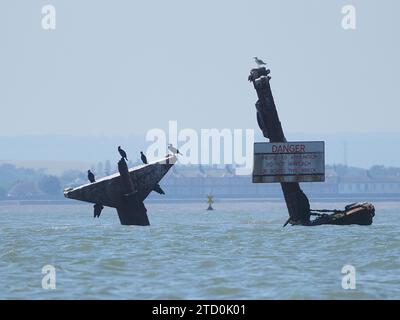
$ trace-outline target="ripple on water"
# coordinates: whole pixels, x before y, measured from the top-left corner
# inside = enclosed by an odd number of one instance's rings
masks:
[[[0,207],[0,288],[0,298],[33,299],[218,299],[396,299],[400,299],[400,257],[398,250],[400,224],[397,218],[398,208],[381,209],[377,212],[376,223],[369,227],[352,226],[348,227],[326,226],[313,228],[295,227],[281,228],[286,215],[284,206],[275,204],[262,204],[218,203],[218,210],[211,213],[203,211],[204,204],[184,205],[177,204],[148,206],[152,226],[144,228],[120,226],[116,215],[110,210],[103,213],[101,219],[92,220],[89,213],[91,208],[84,206],[48,206]],[[48,263],[54,265],[57,272],[57,289],[50,292],[41,288],[41,268]],[[357,273],[357,288],[354,292],[341,289],[342,267],[346,264],[355,265]],[[27,218],[32,223],[26,224]]]

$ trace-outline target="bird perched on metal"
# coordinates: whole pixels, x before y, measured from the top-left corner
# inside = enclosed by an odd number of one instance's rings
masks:
[[[118,146],[118,151],[122,158],[126,160],[127,161],[128,161],[126,152],[120,147],[122,146]]]
[[[174,155],[178,154],[182,155],[177,148],[173,147],[173,145],[171,144],[168,145],[168,150],[170,150],[173,154]]]
[[[144,164],[148,164],[147,158],[141,150],[140,154],[141,152],[141,159]]]
[[[266,63],[262,61],[263,60],[256,58],[258,57],[254,57],[254,59],[257,65],[260,66],[266,65]]]
[[[88,170],[88,180],[92,183],[96,182],[95,181],[95,177],[93,173],[92,174],[91,170]]]

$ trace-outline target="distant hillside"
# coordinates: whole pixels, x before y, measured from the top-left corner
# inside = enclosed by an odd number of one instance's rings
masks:
[[[368,168],[374,165],[380,165],[400,167],[400,132],[394,133],[348,133],[326,134],[313,134],[291,133],[287,135],[287,140],[325,140],[326,164],[344,164],[345,158],[345,148],[347,155],[347,165],[357,167]]]
[[[68,170],[76,170],[84,172],[93,166],[94,164],[90,162],[66,161],[37,160],[7,160],[9,161],[0,160],[0,166],[4,164],[12,164],[19,168],[28,168],[36,170],[43,170],[46,174],[55,175],[60,175]]]
[[[127,151],[132,161],[139,160],[139,150],[146,150],[149,143],[145,141],[145,136],[115,136],[109,137],[91,136],[42,135],[44,136],[37,136],[0,137],[0,161],[21,164],[26,167],[57,167],[72,166],[72,168],[82,168],[100,161],[109,160],[114,163],[118,158],[116,147],[121,144]],[[326,164],[343,164],[346,157],[348,166],[368,168],[374,165],[400,166],[400,132],[398,133],[357,133],[317,134],[288,133],[287,138],[292,141],[301,140],[324,140],[326,144]],[[255,141],[266,141],[256,130]],[[51,164],[47,161],[57,161]]]
[[[0,137],[0,161],[40,161],[85,162],[96,163],[107,159],[112,160],[118,158],[117,146],[122,145],[128,151],[128,155],[132,154],[132,160],[135,156],[131,153],[136,152],[139,159],[139,152],[146,146],[145,137],[134,136],[124,137],[112,136],[114,137],[90,136],[47,135],[33,136]]]

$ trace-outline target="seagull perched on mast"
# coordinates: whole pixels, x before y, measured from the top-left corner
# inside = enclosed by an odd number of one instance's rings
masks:
[[[177,148],[173,147],[173,145],[171,144],[168,145],[168,150],[170,150],[173,154],[174,155],[178,154],[182,155]]]
[[[266,65],[265,61],[264,63],[263,60],[259,59],[256,57],[254,57],[254,59],[257,65],[260,66]]]

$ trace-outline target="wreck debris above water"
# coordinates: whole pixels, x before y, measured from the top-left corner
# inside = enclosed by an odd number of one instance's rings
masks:
[[[88,184],[75,188],[69,188],[63,191],[66,198],[89,202],[94,204],[95,215],[99,216],[103,205],[104,206],[116,208],[122,225],[136,225],[145,226],[150,224],[147,214],[147,210],[143,202],[152,191],[164,194],[159,183],[164,176],[175,163],[177,159],[174,155],[170,155],[165,158],[158,161],[128,169],[125,159],[123,157],[118,163],[118,167],[119,173],[105,177],[93,183]]]
[[[353,204],[346,206],[344,210],[311,210],[309,200],[300,187],[299,182],[280,182],[282,190],[289,214],[289,218],[284,226],[288,224],[294,225],[313,226],[326,224],[341,225],[348,225],[353,224],[364,225],[368,225],[372,224],[375,213],[375,208],[371,203],[365,202],[366,203]],[[256,103],[257,117],[257,122],[265,138],[274,143],[287,142],[279,118],[270,86],[270,70],[262,67],[251,70],[248,80],[252,82],[257,93],[258,99]],[[310,218],[316,216],[314,220]]]

